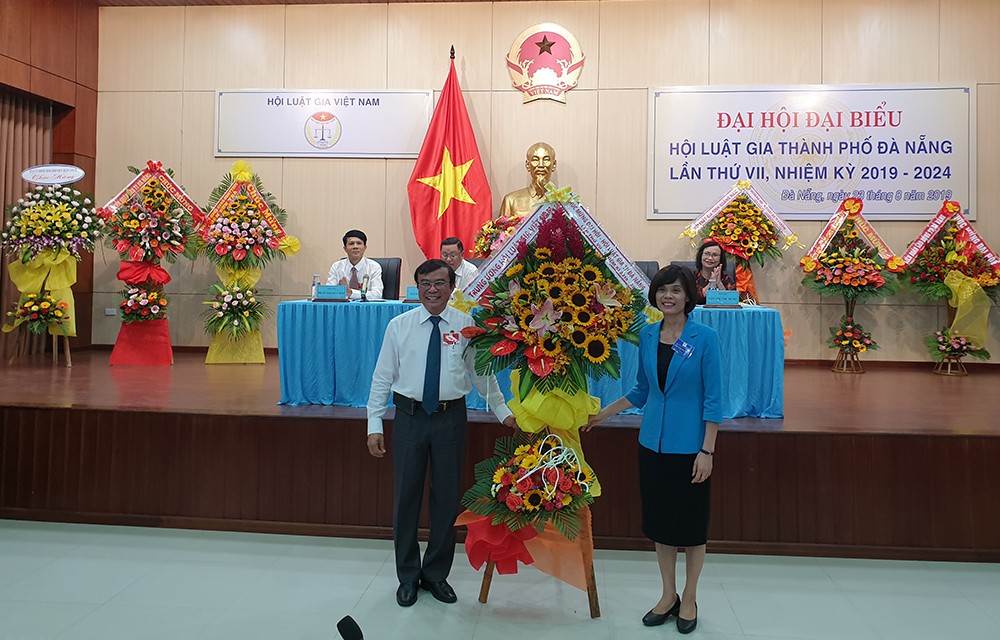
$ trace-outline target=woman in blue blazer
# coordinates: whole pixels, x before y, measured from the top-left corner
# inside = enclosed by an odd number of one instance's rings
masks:
[[[674,615],[680,633],[690,633],[697,625],[697,584],[705,559],[710,501],[710,483],[718,424],[722,420],[720,355],[718,338],[715,329],[686,318],[695,305],[697,291],[693,276],[688,268],[672,265],[661,270],[653,277],[648,294],[649,302],[663,313],[663,321],[645,326],[640,333],[640,358],[636,384],[624,397],[607,406],[581,430],[587,431],[629,407],[645,407],[639,437],[639,470],[644,532],[655,544],[663,585],[662,597],[642,619],[645,626],[661,625]],[[677,593],[675,583],[677,547],[686,548],[686,581],[682,596]]]

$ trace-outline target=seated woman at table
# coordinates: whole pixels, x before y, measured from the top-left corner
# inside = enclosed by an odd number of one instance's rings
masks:
[[[736,284],[726,270],[726,253],[718,242],[713,240],[706,240],[699,248],[696,255],[695,283],[697,291],[696,304],[706,304],[706,291],[709,287],[710,281],[714,280],[716,288],[721,289],[732,290],[736,289]]]

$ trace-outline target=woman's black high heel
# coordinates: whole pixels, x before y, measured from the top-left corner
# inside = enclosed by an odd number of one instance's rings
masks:
[[[677,621],[677,628],[679,633],[684,634],[688,634],[694,631],[697,625],[697,604],[696,606],[696,614],[694,619],[690,620],[681,618],[678,612]]]
[[[668,611],[662,614],[655,613],[652,609],[643,616],[642,623],[646,626],[658,626],[664,624],[670,616],[678,616],[681,604],[680,595],[677,594],[675,603]]]

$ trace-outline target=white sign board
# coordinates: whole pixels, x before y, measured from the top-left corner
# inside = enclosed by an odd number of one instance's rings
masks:
[[[691,219],[707,209],[719,195],[731,189],[737,181],[748,180],[784,219],[826,220],[845,197],[863,198],[866,219],[930,220],[945,200],[958,200],[973,218],[976,199],[976,99],[974,86],[850,86],[820,85],[783,87],[686,87],[649,89],[648,219]]]
[[[433,91],[320,91],[241,90],[217,92],[215,157],[342,157],[365,158],[416,158],[429,124],[433,108]]]
[[[81,168],[74,165],[60,164],[48,164],[46,165],[39,165],[28,168],[22,171],[21,176],[24,181],[34,184],[41,185],[62,185],[77,182],[85,177],[85,171]]]

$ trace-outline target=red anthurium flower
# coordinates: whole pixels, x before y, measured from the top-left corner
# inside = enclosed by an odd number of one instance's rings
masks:
[[[128,251],[131,246],[131,244],[128,240],[120,239],[115,242],[115,250],[120,253],[124,253]]]
[[[537,344],[525,349],[525,356],[530,359],[536,359],[540,358],[545,357],[545,353],[541,349]]]
[[[223,244],[218,244],[215,248],[216,253],[221,256],[227,255],[230,249],[229,245]]]
[[[486,329],[476,326],[469,326],[462,329],[461,333],[465,338],[470,339],[478,336],[487,333]]]
[[[498,317],[492,317],[487,319],[483,322],[489,329],[494,331],[498,330],[502,319]]]
[[[517,349],[517,343],[510,340],[501,340],[490,349],[491,353],[496,356],[503,356],[511,353]]]
[[[258,257],[262,256],[264,250],[262,245],[256,244],[258,245],[254,245],[253,250],[254,255]]]
[[[142,247],[134,246],[130,248],[128,253],[131,260],[134,261],[141,261],[145,253]]]
[[[278,238],[272,236],[267,240],[267,244],[269,248],[276,249],[279,247],[280,241]]]
[[[246,257],[247,253],[245,249],[233,249],[233,258],[237,261],[242,261]]]
[[[532,373],[539,377],[545,377],[550,374],[553,370],[554,359],[545,355],[544,357],[533,359],[528,358],[528,366]]]

